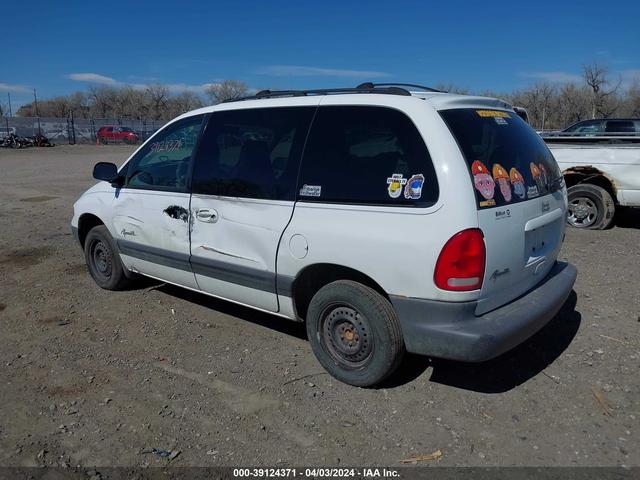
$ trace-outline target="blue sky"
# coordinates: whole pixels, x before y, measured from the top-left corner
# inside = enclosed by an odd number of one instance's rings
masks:
[[[123,84],[142,85],[155,82],[167,83],[174,92],[185,89],[201,92],[206,84],[229,78],[243,80],[254,88],[301,88],[351,86],[366,80],[430,84],[451,83],[474,90],[509,91],[542,79],[560,83],[579,77],[582,64],[596,60],[608,64],[613,74],[627,84],[640,76],[640,1],[597,2],[505,1],[462,2],[458,1],[421,2],[277,1],[139,1],[131,2],[6,2],[3,7],[2,50],[0,65],[0,102],[6,103],[6,92],[10,90],[14,107],[31,99],[35,87],[40,99],[86,89],[91,84],[119,85]]]

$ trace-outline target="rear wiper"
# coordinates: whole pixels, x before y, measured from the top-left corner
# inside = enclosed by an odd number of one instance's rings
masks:
[[[562,188],[564,185],[564,177],[565,176],[561,175],[556,178],[548,183],[548,190],[552,192]]]

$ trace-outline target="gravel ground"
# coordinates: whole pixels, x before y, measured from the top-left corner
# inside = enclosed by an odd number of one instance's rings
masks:
[[[68,231],[74,199],[92,184],[91,169],[96,161],[124,161],[131,147],[60,146],[50,149],[0,150],[0,398],[0,466],[72,465],[91,466],[187,465],[280,465],[399,465],[400,459],[442,451],[437,465],[456,466],[530,465],[547,466],[640,466],[640,315],[640,215],[632,210],[624,211],[618,227],[600,232],[568,230],[562,256],[580,269],[574,291],[558,317],[523,345],[493,361],[477,365],[409,357],[398,374],[379,389],[360,389],[341,384],[325,374],[311,353],[302,325],[170,286],[148,283],[127,292],[100,291],[88,274],[81,253]],[[155,448],[175,453],[171,461],[150,451]]]

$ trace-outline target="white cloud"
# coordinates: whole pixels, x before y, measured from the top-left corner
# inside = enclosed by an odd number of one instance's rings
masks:
[[[196,93],[204,93],[210,87],[216,85],[215,83],[207,83],[199,85],[192,85],[181,83],[175,84],[166,84],[167,88],[172,92],[177,93],[181,93],[186,91]]]
[[[545,81],[552,83],[559,83],[582,82],[582,76],[577,74],[559,71],[540,71],[538,72],[532,72],[522,73],[521,75],[528,78],[532,78]]]
[[[29,87],[23,85],[0,83],[0,92],[29,92],[31,91]]]
[[[138,90],[144,90],[150,85],[157,83],[166,87],[173,93],[181,93],[187,91],[200,94],[204,92],[211,86],[216,83],[207,83],[194,85],[182,83],[177,83],[165,84],[154,78],[150,83],[132,83],[124,81],[120,81],[114,78],[96,73],[70,73],[65,77],[75,81],[95,83],[113,86],[128,86]]]
[[[108,85],[115,85],[121,83],[116,80],[110,77],[95,73],[72,73],[66,76],[72,80],[86,82],[103,84]]]
[[[289,65],[271,65],[259,69],[257,73],[262,75],[275,76],[321,76],[332,77],[355,78],[372,78],[387,77],[392,75],[386,72],[362,70],[351,70],[323,68],[303,66]]]

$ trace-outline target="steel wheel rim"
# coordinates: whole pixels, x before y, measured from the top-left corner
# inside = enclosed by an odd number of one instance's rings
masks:
[[[374,349],[374,342],[370,325],[366,317],[352,306],[347,304],[333,304],[323,310],[319,324],[318,333],[323,348],[337,364],[347,369],[355,369],[360,368],[368,363],[372,357]]]
[[[93,271],[104,280],[110,279],[112,274],[112,257],[110,249],[101,240],[97,240],[92,243],[90,253],[91,251],[91,258],[93,266]]]
[[[590,198],[584,197],[579,197],[569,201],[568,210],[568,220],[569,224],[575,227],[582,228],[588,227],[594,224],[597,218],[598,209],[595,203]]]

